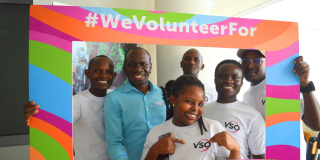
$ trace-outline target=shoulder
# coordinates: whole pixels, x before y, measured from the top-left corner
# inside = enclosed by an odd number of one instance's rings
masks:
[[[250,86],[244,93],[244,95],[248,95],[250,92]]]
[[[155,90],[161,90],[161,88],[157,86],[152,84]]]
[[[161,88],[157,86],[152,84],[154,89],[153,92],[153,93],[157,94],[161,94],[161,96],[163,92]]]
[[[242,117],[246,117],[246,119],[252,122],[260,123],[261,121],[261,123],[265,122],[260,112],[254,108],[250,106],[245,103],[241,102],[239,107],[237,107],[241,110],[238,111],[239,115],[244,116]]]
[[[262,114],[260,112],[253,107],[243,102],[239,101],[239,108],[238,106],[239,109],[247,111],[248,113],[253,115],[257,115]]]
[[[221,125],[220,122],[219,122],[215,120],[210,119],[203,117],[203,121],[208,124],[213,125],[219,125],[217,126]]]
[[[250,88],[248,89],[244,92],[243,99],[245,101],[250,98],[250,99],[254,97],[251,97],[254,95],[250,95]]]
[[[208,118],[212,119],[212,114],[210,113],[214,113],[216,108],[215,109],[214,103],[215,105],[215,100],[214,102],[206,103],[204,106],[204,112],[202,116],[204,117],[208,117]]]
[[[87,90],[83,90],[85,91],[82,91],[72,96],[75,98],[82,97],[80,96],[84,96],[88,93],[86,92],[90,92]]]
[[[157,131],[168,128],[169,127],[169,123],[171,123],[171,119],[168,120],[162,123],[157,125],[150,130],[150,132],[153,131]]]
[[[212,131],[218,132],[225,131],[224,127],[222,125],[219,121],[214,120],[203,117],[203,120],[206,125],[207,127],[208,125],[208,129]]]
[[[215,109],[215,105],[216,101],[213,102],[208,103],[207,102],[204,106],[205,111],[209,110],[214,110]],[[205,113],[207,112],[203,112]]]
[[[148,134],[150,135],[148,136],[152,139],[155,139],[157,141],[159,136],[160,136],[168,132],[170,132],[169,122],[170,124],[171,122],[171,120],[169,120],[165,121],[165,122],[155,126],[150,130]]]
[[[85,107],[87,107],[89,102],[89,98],[88,95],[90,94],[88,90],[84,90],[84,91],[78,93],[72,97],[73,103],[72,101],[72,106],[74,110],[79,109]]]
[[[73,100],[81,101],[87,99],[88,98],[88,94],[90,94],[88,90],[84,90],[84,91],[78,93],[74,95],[73,96]]]
[[[249,110],[258,111],[256,109],[249,105],[241,101],[237,101],[240,103],[238,104],[241,108],[245,108]]]
[[[150,101],[157,101],[164,102],[163,97],[163,92],[161,88],[155,85],[153,85],[153,89],[150,93],[150,90],[149,93],[146,95],[149,97]]]

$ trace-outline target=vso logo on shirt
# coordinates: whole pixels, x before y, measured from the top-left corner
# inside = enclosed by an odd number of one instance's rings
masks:
[[[193,143],[195,149],[200,150],[198,151],[203,152],[209,149],[211,145],[211,141],[210,143],[209,140],[205,139],[201,139],[199,142],[195,143]]]
[[[235,133],[239,131],[240,129],[240,128],[239,124],[235,121],[229,121],[231,122],[226,123],[228,122],[225,122],[225,126],[226,130],[232,133]]]

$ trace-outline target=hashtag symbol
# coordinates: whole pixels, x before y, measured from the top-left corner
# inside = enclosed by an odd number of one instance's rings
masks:
[[[94,25],[98,23],[97,20],[98,20],[97,13],[94,13],[93,17],[91,12],[90,14],[89,12],[89,14],[86,18],[87,21],[84,22],[87,24],[86,27],[89,27],[91,23],[91,27],[92,27],[96,26]]]

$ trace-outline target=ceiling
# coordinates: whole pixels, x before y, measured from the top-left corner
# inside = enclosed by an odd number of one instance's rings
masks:
[[[281,0],[210,0],[212,6],[210,11],[211,15],[219,16],[234,17],[239,17],[246,14],[254,11],[259,9],[277,2]]]

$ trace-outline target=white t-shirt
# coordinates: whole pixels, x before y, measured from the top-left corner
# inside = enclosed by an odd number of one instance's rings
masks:
[[[174,132],[174,138],[185,140],[186,144],[175,143],[175,150],[174,154],[170,155],[170,160],[197,160],[199,159],[204,160],[227,159],[230,153],[225,147],[220,147],[215,143],[207,142],[216,134],[225,131],[219,122],[212,120],[204,118],[203,119],[207,132],[203,130],[203,135],[201,135],[200,128],[198,122],[195,123],[189,126],[181,127],[175,126],[172,122],[172,117],[171,119],[161,124],[156,126],[152,129],[150,131],[147,136],[144,146],[143,153],[141,159],[145,159],[146,156],[151,147],[157,142],[160,136],[170,132],[170,133]]]
[[[242,102],[238,101],[231,103],[222,104],[215,101],[216,102],[209,103],[204,106],[204,112],[203,116],[207,118],[219,121],[225,128],[226,131],[237,140],[240,146],[241,156],[242,159],[248,159],[249,152],[254,155],[259,155],[265,153],[266,144],[265,133],[266,129],[266,125],[260,113],[255,109]]]
[[[204,84],[205,92],[205,96],[207,100],[208,101],[204,103],[209,103],[217,100],[217,93],[215,87],[203,81],[200,81]]]
[[[250,86],[250,87],[244,94],[243,98],[243,102],[254,108],[260,112],[266,122],[266,79],[264,80],[258,84],[254,86]]]
[[[300,160],[306,160],[306,150],[307,152],[306,142],[304,138],[303,130],[302,125],[302,117],[304,114],[304,101],[302,97],[300,100]]]
[[[104,106],[105,97],[97,97],[91,94],[88,89],[73,96],[73,144],[75,154],[74,159],[77,160],[87,160],[91,159],[98,160],[106,160],[110,159],[108,153],[107,149],[107,145],[105,133]]]

